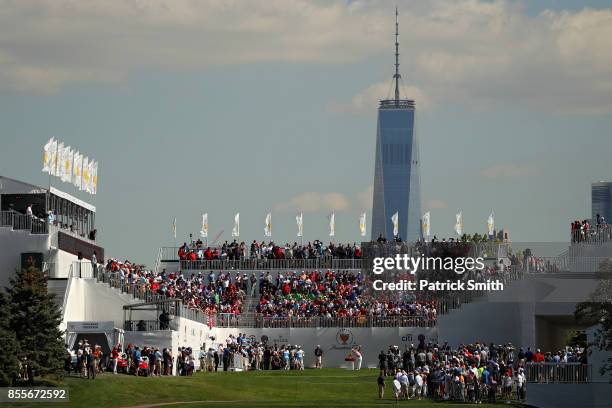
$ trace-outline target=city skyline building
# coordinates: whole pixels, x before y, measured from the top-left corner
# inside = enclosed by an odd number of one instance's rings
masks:
[[[591,184],[592,219],[595,222],[597,218],[597,214],[605,218],[606,222],[610,223],[612,219],[612,182],[599,181]]]
[[[398,215],[398,234],[405,241],[415,241],[421,238],[421,213],[419,148],[415,127],[415,101],[411,99],[400,99],[399,46],[399,33],[398,12],[396,7],[395,56],[395,73],[393,77],[395,85],[394,98],[381,100],[378,110],[373,198],[371,236],[374,241],[381,234],[388,239],[393,238],[394,224],[391,218],[397,211]]]

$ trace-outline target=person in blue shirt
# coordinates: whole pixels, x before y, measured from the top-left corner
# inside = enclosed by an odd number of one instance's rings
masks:
[[[133,354],[133,358],[134,370],[136,376],[140,375],[139,374],[139,368],[141,357],[141,353],[139,349],[139,347],[135,347]]]

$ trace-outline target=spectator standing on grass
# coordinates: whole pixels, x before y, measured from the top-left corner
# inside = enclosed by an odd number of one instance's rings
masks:
[[[524,401],[526,396],[526,378],[524,373],[524,369],[521,367],[519,367],[516,378],[517,390],[517,397],[519,401]]]
[[[380,399],[384,398],[385,384],[384,370],[381,370],[379,375],[377,379],[379,400]]]
[[[91,349],[87,349],[86,352],[87,378],[90,379],[95,379],[95,357]]]
[[[322,367],[322,361],[323,351],[320,345],[317,345],[314,351],[315,359],[315,368],[321,369]]]
[[[357,370],[361,370],[362,358],[361,346],[357,346],[352,349],[352,352],[354,356],[354,369]]]
[[[394,379],[392,385],[393,383],[393,388],[395,400],[398,401],[401,393],[401,386],[400,382],[396,379]]]
[[[141,350],[140,352],[138,345],[134,348],[132,360],[133,358],[134,370],[135,376],[138,376],[139,372],[139,368],[141,357]]]

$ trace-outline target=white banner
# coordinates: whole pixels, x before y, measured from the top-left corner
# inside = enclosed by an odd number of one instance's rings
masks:
[[[391,220],[393,224],[393,233],[394,237],[397,237],[399,234],[399,215],[397,211],[392,215]]]
[[[359,220],[359,226],[360,234],[362,237],[366,236],[366,214],[365,212],[361,214]]]
[[[82,174],[81,181],[80,190],[85,191],[86,191],[89,181],[89,159],[88,157],[84,157],[82,163]]]
[[[80,188],[82,183],[82,173],[83,155],[78,152],[74,154],[73,173],[73,185],[76,187]]]
[[[60,177],[61,181],[66,182],[70,182],[72,174],[72,164],[70,158],[73,154],[70,146],[65,146],[61,154],[61,159],[60,168],[61,166]]]
[[[266,216],[265,222],[264,233],[266,237],[271,237],[272,235],[271,212],[270,214],[269,212]]]
[[[200,233],[200,235],[203,239],[204,238],[208,237],[208,213],[204,213],[202,216],[202,225]]]
[[[296,216],[297,230],[297,237],[303,237],[303,213],[300,213],[300,215]]]
[[[52,171],[51,175],[59,177],[61,176],[61,156],[64,149],[64,143],[62,142],[56,142],[54,152],[54,154],[52,158]]]
[[[52,151],[54,140],[54,138],[50,138],[43,148],[43,166],[42,171],[49,174],[51,173],[51,164],[53,152]]]
[[[91,193],[95,195],[96,193],[97,195],[98,174],[98,161],[95,161],[92,167],[91,182]]]
[[[454,229],[457,234],[457,235],[461,236],[463,233],[463,222],[462,213],[460,210],[460,212],[456,214],[456,221]]]
[[[328,217],[329,221],[329,225],[330,231],[329,236],[331,237],[335,236],[335,214],[333,211]]]
[[[430,235],[430,212],[428,211],[423,215],[422,222],[422,227],[423,235],[427,237],[431,236]]]
[[[489,237],[494,235],[494,214],[492,211],[487,220],[487,229]]]
[[[234,220],[234,226],[232,232],[232,236],[235,237],[239,237],[240,233],[239,222],[239,213],[236,213]]]

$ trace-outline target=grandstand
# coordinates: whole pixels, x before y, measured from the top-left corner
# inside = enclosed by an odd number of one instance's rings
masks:
[[[82,337],[99,339],[107,350],[117,343],[134,343],[175,350],[184,345],[198,351],[203,344],[212,346],[240,333],[267,344],[301,345],[306,351],[322,345],[327,367],[347,367],[346,356],[353,346],[362,345],[364,367],[376,367],[378,351],[394,344],[402,348],[421,341],[428,343],[468,344],[477,339],[554,350],[563,347],[568,332],[575,330],[593,331],[574,320],[575,305],[588,297],[597,284],[595,273],[597,265],[612,254],[612,244],[605,233],[588,240],[573,240],[559,256],[539,258],[534,250],[516,250],[521,245],[507,242],[399,243],[364,242],[336,252],[322,245],[307,256],[289,256],[292,245],[279,247],[283,255],[262,256],[247,249],[242,256],[186,257],[183,253],[198,250],[196,242],[186,247],[163,247],[158,250],[155,264],[149,269],[143,266],[122,263],[109,257],[95,237],[95,207],[55,188],[44,188],[4,177],[0,181],[0,246],[1,284],[6,285],[14,270],[32,261],[45,272],[62,310],[67,342],[72,346]],[[372,259],[377,256],[412,255],[437,252],[484,257],[487,268],[483,277],[467,273],[463,278],[497,278],[506,284],[502,292],[463,292],[428,294],[378,295],[371,290]],[[432,278],[432,271],[420,271],[413,279]],[[405,278],[400,271],[391,271],[387,278],[391,280]],[[216,291],[225,279],[228,286],[222,291]],[[592,379],[601,379],[597,370],[593,370]],[[217,293],[223,293],[217,301],[210,301]],[[159,318],[162,313],[169,317],[166,323]],[[90,262],[95,252],[98,264]],[[49,220],[49,210],[54,210],[54,217]],[[192,296],[196,289],[203,296]]]

